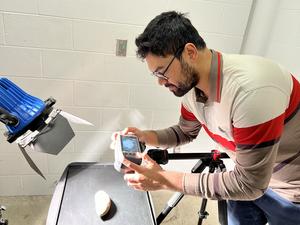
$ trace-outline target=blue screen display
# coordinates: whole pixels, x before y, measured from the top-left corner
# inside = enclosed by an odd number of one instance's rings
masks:
[[[134,137],[127,136],[123,136],[121,141],[122,145],[122,150],[124,151],[131,152],[135,152],[139,151],[138,144],[139,144],[136,138]]]

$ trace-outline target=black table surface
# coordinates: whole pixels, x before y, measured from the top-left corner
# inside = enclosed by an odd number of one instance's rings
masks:
[[[135,191],[127,186],[122,174],[116,171],[111,164],[85,163],[71,163],[65,170],[55,190],[48,213],[47,221],[46,225],[99,225],[103,224],[110,225],[155,225],[155,219],[149,193],[145,192]],[[97,214],[95,208],[95,193],[100,190],[105,191],[110,197],[112,201],[112,206],[108,214],[104,218],[100,218]]]

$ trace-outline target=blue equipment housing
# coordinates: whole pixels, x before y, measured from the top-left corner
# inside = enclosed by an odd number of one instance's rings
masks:
[[[0,76],[0,110],[1,122],[5,123],[8,130],[8,135],[15,135],[19,134],[35,119],[42,114],[46,107],[46,103],[40,99],[30,95],[25,92],[16,85],[6,78]]]
[[[75,135],[67,119],[61,115],[61,109],[54,109],[52,106],[56,103],[55,99],[51,97],[44,101],[28,94],[12,82],[6,78],[0,76],[0,121],[6,125],[7,131],[3,134],[6,136],[9,143],[16,141],[22,153],[32,169],[45,179],[45,177],[38,167],[34,163],[30,156],[26,153],[25,148],[29,145],[33,150],[50,154],[57,155],[70,141]]]

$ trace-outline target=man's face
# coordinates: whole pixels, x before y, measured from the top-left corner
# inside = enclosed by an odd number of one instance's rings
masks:
[[[168,88],[172,92],[173,92],[175,96],[180,97],[184,95],[197,85],[199,81],[199,77],[197,71],[185,61],[182,56],[180,60],[171,55],[167,57],[160,57],[149,53],[145,59],[147,63],[149,69],[154,75],[158,76],[158,81],[160,85],[163,85]]]

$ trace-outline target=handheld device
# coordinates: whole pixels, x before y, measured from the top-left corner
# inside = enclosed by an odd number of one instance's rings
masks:
[[[122,164],[124,159],[125,158],[139,165],[141,164],[142,160],[138,154],[136,153],[140,153],[143,150],[139,141],[137,137],[133,135],[118,135],[116,142],[115,149],[115,158],[114,167],[117,171],[121,172],[125,172],[126,168],[126,166]]]

